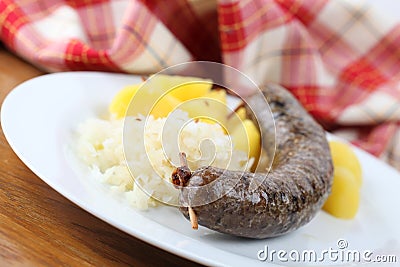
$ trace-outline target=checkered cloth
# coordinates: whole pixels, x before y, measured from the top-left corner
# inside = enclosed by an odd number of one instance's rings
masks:
[[[48,71],[83,70],[96,70],[135,73],[152,73],[174,64],[194,60],[206,60],[223,62],[244,72],[260,85],[269,82],[276,82],[289,89],[325,128],[346,138],[367,151],[382,158],[400,170],[400,20],[377,12],[361,1],[349,0],[218,0],[157,0],[36,0],[0,0],[0,39],[13,51],[34,64]]]

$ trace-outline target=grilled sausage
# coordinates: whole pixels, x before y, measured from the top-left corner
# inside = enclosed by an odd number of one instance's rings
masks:
[[[262,91],[269,104],[275,121],[276,152],[269,172],[261,173],[255,173],[225,170],[209,166],[200,168],[194,171],[180,194],[181,211],[185,217],[189,219],[188,206],[192,207],[197,216],[199,224],[216,231],[236,236],[259,239],[277,236],[293,231],[309,222],[320,209],[328,196],[332,187],[333,167],[330,152],[324,130],[303,108],[291,94],[281,87],[273,85],[268,85]],[[274,129],[263,114],[267,110],[258,96],[249,97],[248,102],[257,118],[261,132],[270,133]],[[255,189],[251,189],[251,182],[256,180],[261,181]],[[270,146],[272,142],[263,142],[266,146]],[[196,203],[206,203],[203,205],[196,205]]]

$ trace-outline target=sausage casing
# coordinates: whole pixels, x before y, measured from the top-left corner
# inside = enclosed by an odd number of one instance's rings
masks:
[[[281,235],[295,230],[309,222],[321,208],[329,194],[332,186],[333,168],[329,147],[324,130],[304,109],[288,91],[276,85],[268,85],[263,89],[263,93],[267,100],[273,115],[276,129],[275,134],[276,150],[271,169],[268,173],[255,173],[225,170],[209,166],[200,168],[194,171],[186,187],[180,194],[181,211],[185,217],[189,218],[188,207],[191,203],[202,202],[207,204],[192,207],[198,218],[199,224],[215,231],[237,236],[260,239]],[[261,130],[267,133],[272,130],[271,124],[264,120],[265,105],[260,104],[260,97],[255,96],[248,99],[253,113],[259,118],[257,122]],[[262,181],[255,190],[249,187],[253,179]],[[206,191],[201,189],[205,185],[209,185]],[[272,142],[263,142],[267,147]],[[225,192],[221,197],[221,192]]]

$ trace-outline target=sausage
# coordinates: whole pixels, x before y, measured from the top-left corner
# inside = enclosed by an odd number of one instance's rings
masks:
[[[262,91],[270,107],[275,123],[276,150],[270,171],[251,173],[252,172],[231,171],[208,166],[199,168],[192,173],[190,178],[180,192],[179,200],[181,213],[189,219],[188,206],[192,207],[197,217],[199,224],[215,231],[236,236],[259,239],[277,236],[291,232],[308,223],[321,208],[330,192],[333,179],[333,168],[330,151],[324,130],[304,109],[288,91],[276,85],[267,85]],[[271,124],[262,113],[267,112],[259,96],[251,96],[248,100],[260,127],[261,132],[273,134]],[[255,180],[260,182],[256,188],[251,188],[251,183]],[[271,141],[263,142],[263,146],[271,146]],[[206,203],[197,205],[195,203]]]

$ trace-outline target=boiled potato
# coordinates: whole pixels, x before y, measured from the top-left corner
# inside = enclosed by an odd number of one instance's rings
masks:
[[[236,112],[237,116],[242,120],[245,120],[246,118],[246,111],[245,107],[243,107],[239,108]]]
[[[167,117],[169,113],[176,109],[181,102],[180,100],[170,94],[166,94],[157,101],[150,113],[152,115],[156,118],[158,118]]]
[[[181,101],[191,100],[190,99],[201,97],[209,93],[212,87],[212,81],[208,79],[204,79],[193,77],[178,76],[174,76],[158,74],[151,79],[151,87],[160,89],[162,93],[169,92],[167,93]]]
[[[214,90],[207,93],[203,96],[199,98],[195,98],[182,103],[178,108],[187,112],[191,118],[200,117],[202,121],[212,123],[216,122],[223,126],[227,125],[226,124],[228,111],[226,101],[226,90]]]
[[[332,156],[333,164],[336,167],[342,167],[347,169],[352,172],[356,181],[360,187],[362,183],[362,171],[360,163],[356,155],[349,145],[342,142],[336,141],[330,141],[329,144]]]
[[[359,205],[360,189],[362,182],[362,174],[360,162],[350,146],[344,143],[337,141],[330,141],[329,144],[331,152],[334,169],[334,175],[332,191],[323,207],[324,210],[336,217],[346,219],[351,219],[356,215]]]
[[[253,157],[257,161],[260,154],[261,144],[261,136],[259,131],[255,124],[250,119],[244,119],[241,125],[239,125],[230,133],[235,149],[241,150],[249,153],[249,157]]]
[[[350,219],[354,218],[358,210],[360,198],[359,187],[357,180],[353,173],[349,170],[343,167],[336,167],[335,165],[333,184],[331,193],[324,205],[323,209],[332,215],[338,218],[346,219]]]
[[[246,119],[246,111],[244,107],[240,107],[235,113],[229,115],[226,124],[226,129],[229,131],[227,132],[232,131],[241,124],[244,122],[242,121]]]
[[[109,106],[109,112],[115,117],[119,119],[125,116],[129,105],[132,99],[137,92],[141,85],[142,84],[138,84],[136,85],[128,86],[124,88],[116,94],[111,103]]]
[[[261,137],[260,132],[254,122],[246,118],[246,110],[243,106],[236,111],[237,112],[229,117],[226,128],[227,128],[230,135],[232,136],[234,147],[238,149],[249,153],[249,157],[253,157],[256,163],[259,158],[261,150]]]
[[[158,75],[151,78],[148,82],[126,87],[117,94],[112,101],[109,107],[110,114],[116,118],[121,118],[127,115],[132,116],[136,116],[139,114],[146,115],[150,113],[156,118],[165,117],[181,103],[181,102],[196,98],[205,96],[209,98],[217,98],[222,101],[222,96],[210,91],[212,86],[211,80],[203,79],[192,77]],[[196,110],[196,106],[191,109],[191,111]],[[129,106],[133,99],[134,103],[130,106]],[[137,90],[143,85],[142,90]],[[226,104],[226,99],[224,100]]]

